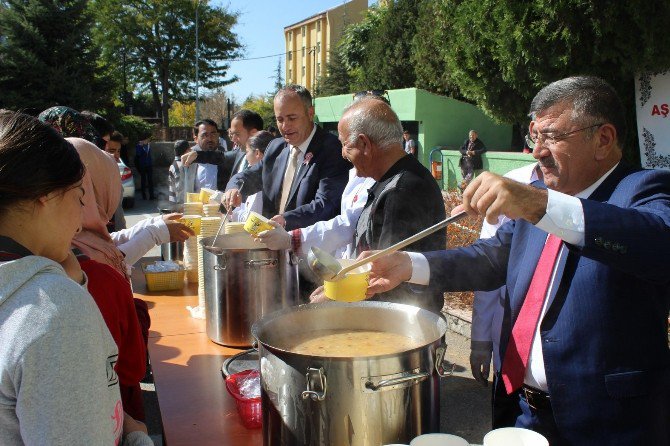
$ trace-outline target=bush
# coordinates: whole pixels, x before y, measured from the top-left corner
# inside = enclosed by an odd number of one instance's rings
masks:
[[[134,147],[137,142],[145,138],[149,137],[152,133],[153,126],[143,120],[139,117],[131,115],[122,115],[117,123],[115,123],[115,128],[125,136],[128,138],[128,147]]]

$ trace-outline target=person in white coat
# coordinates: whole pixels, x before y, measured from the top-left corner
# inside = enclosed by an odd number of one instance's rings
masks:
[[[295,253],[305,257],[313,245],[332,254],[337,258],[351,258],[353,254],[353,243],[355,227],[359,217],[368,199],[368,191],[375,183],[375,179],[358,176],[354,167],[349,172],[349,180],[343,192],[341,203],[341,213],[332,219],[318,222],[308,227],[295,229],[289,232],[286,231],[278,225],[270,222],[276,229],[262,232],[257,237],[270,249],[290,249]]]

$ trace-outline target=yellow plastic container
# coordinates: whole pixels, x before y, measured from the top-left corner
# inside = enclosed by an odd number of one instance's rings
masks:
[[[200,199],[200,193],[186,193],[186,201],[187,203],[196,202],[202,202]]]
[[[261,215],[255,212],[251,212],[248,217],[246,221],[244,226],[244,230],[250,234],[255,236],[264,231],[273,229],[273,226],[268,223],[269,220]]]
[[[195,235],[200,235],[201,221],[202,217],[199,215],[184,215],[179,221],[190,228],[195,232]]]
[[[186,271],[182,269],[177,271],[155,272],[147,272],[146,269],[147,264],[143,264],[142,269],[145,276],[148,291],[154,292],[159,291],[179,290],[183,288],[184,284],[184,279]]]
[[[335,281],[324,281],[324,292],[327,297],[332,300],[347,302],[356,302],[366,299],[366,293],[369,282],[369,273],[371,265],[367,264],[347,273],[342,279]],[[355,260],[343,260],[338,260],[343,268],[352,264]]]

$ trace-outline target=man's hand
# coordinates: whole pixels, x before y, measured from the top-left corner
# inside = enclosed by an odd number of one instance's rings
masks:
[[[318,288],[313,291],[309,297],[310,303],[313,303],[326,302],[331,300],[325,295],[324,288],[323,286],[319,286]]]
[[[501,214],[511,219],[522,218],[535,225],[545,215],[548,198],[548,192],[489,172],[483,172],[472,181],[463,192],[463,203],[452,210],[451,215],[455,215],[461,211],[465,211],[472,215],[484,215],[488,224],[495,224]]]
[[[232,207],[237,207],[241,205],[242,199],[239,189],[231,188],[226,191],[223,196],[222,203],[226,209],[230,209]]]
[[[179,213],[170,213],[172,214],[167,214],[162,217],[168,229],[170,236],[170,241],[175,242],[177,241],[182,242],[186,240],[191,236],[195,236],[195,232],[190,228],[182,223],[178,221],[183,215]]]
[[[270,220],[267,222],[275,228],[273,229],[260,232],[256,238],[259,241],[263,243],[271,250],[280,250],[291,249],[292,245],[292,236],[274,220]]]
[[[194,150],[181,156],[181,160],[185,167],[187,167],[191,165],[196,160],[198,152]]]
[[[470,358],[471,372],[476,381],[487,387],[492,355],[493,343],[490,341],[471,341],[471,351]]]
[[[285,219],[282,215],[274,215],[270,220],[275,222],[279,224],[282,228],[285,228],[286,224],[286,220]]]
[[[366,295],[369,297],[375,294],[388,291],[396,287],[402,283],[410,279],[412,275],[412,264],[409,255],[404,252],[396,252],[371,262],[371,267],[369,284]],[[364,251],[356,260],[363,259],[372,255],[377,251]]]
[[[82,270],[79,262],[76,257],[74,253],[70,250],[67,257],[59,263],[63,268],[68,276],[70,278],[79,284],[82,285],[84,281],[84,274]]]

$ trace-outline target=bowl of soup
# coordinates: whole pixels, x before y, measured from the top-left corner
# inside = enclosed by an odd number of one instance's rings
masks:
[[[324,294],[331,300],[346,302],[356,302],[366,299],[366,293],[369,282],[370,268],[372,264],[368,263],[345,274],[344,278],[334,281],[324,281]],[[339,259],[338,261],[343,268],[348,266],[355,262],[355,260]]]

